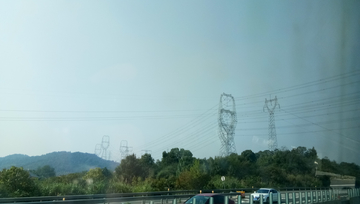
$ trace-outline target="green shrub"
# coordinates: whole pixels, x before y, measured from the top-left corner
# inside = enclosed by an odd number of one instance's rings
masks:
[[[123,183],[119,182],[111,181],[113,182],[110,182],[108,187],[107,189],[107,193],[130,193],[132,192],[131,187],[130,187],[127,185]]]

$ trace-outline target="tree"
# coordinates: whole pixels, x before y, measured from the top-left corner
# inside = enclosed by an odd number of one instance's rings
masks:
[[[242,156],[248,161],[252,163],[256,162],[256,158],[257,159],[255,154],[250,150],[246,150],[242,152],[241,155]]]
[[[193,153],[192,155],[191,151],[177,148],[174,148],[169,152],[168,153],[164,151],[163,154],[162,160],[161,162],[163,166],[165,166],[173,164],[178,164],[181,159],[184,158],[188,158],[191,160],[192,157],[193,159]]]
[[[226,176],[239,177],[241,176],[241,172],[238,170],[241,170],[241,159],[243,158],[235,153],[233,153],[226,157],[227,162],[229,166],[227,172]]]
[[[106,193],[106,190],[108,186],[108,181],[106,175],[104,175],[104,173],[103,169],[99,168],[93,168],[95,169],[90,169],[83,178],[87,183],[87,192],[93,194]]]
[[[92,183],[102,182],[106,180],[110,177],[111,177],[111,172],[109,172],[105,167],[104,169],[100,168],[93,168],[95,169],[90,169],[85,175],[83,178],[89,182]]]
[[[240,155],[232,154],[228,157],[227,156],[229,163],[229,170],[227,175],[230,176],[240,179],[244,178],[244,177],[252,175],[256,175],[257,171],[256,164],[256,155],[249,150],[244,151],[247,153],[243,154],[244,152]]]
[[[176,163],[176,165],[179,161],[180,156],[180,152],[179,148],[174,148],[169,152],[168,153],[164,151],[162,155],[162,160],[161,162],[162,166],[166,166],[171,165]]]
[[[180,173],[179,177],[176,181],[176,187],[182,189],[201,189],[205,187],[206,187],[210,179],[210,177],[200,163],[199,160],[195,160],[194,163],[189,170]]]
[[[140,162],[133,153],[132,155],[128,155],[125,159],[123,159],[118,167],[116,167],[115,172],[117,176],[125,182],[128,183],[132,183],[133,179],[135,179],[138,177],[144,178],[144,171],[142,166]]]
[[[34,171],[34,173],[38,176],[42,178],[47,178],[56,176],[55,169],[48,165],[46,165],[42,167],[38,167],[37,170]]]
[[[155,164],[154,160],[151,155],[146,153],[147,154],[142,155],[139,161],[141,166],[142,166],[143,170],[143,175],[145,178],[149,177],[153,177],[154,175],[155,168]]]
[[[209,158],[208,162],[210,171],[210,175],[213,176],[219,175],[222,176],[227,175],[228,167],[228,161],[223,157],[216,157],[213,159],[214,158]]]
[[[1,185],[3,189],[1,190],[5,190],[9,196],[14,197],[24,197],[33,196],[37,192],[37,188],[34,182],[31,178],[29,172],[22,169],[24,168],[20,168],[13,166],[9,169],[3,169],[0,173],[0,185]]]
[[[193,163],[194,157],[193,159],[193,154],[188,150],[181,149],[177,148],[173,148],[168,153],[164,151],[163,154],[162,161],[161,159],[160,166],[161,170],[158,172],[157,177],[161,176],[159,175],[165,176],[168,178],[177,176],[182,172],[189,169],[190,167]]]
[[[189,169],[193,164],[194,160],[194,158],[189,150],[184,150],[181,154],[181,158],[179,160],[177,167],[177,175],[182,172]]]

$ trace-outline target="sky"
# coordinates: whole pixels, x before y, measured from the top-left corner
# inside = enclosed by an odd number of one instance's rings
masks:
[[[234,138],[237,154],[249,149],[255,152],[267,150],[269,138],[269,113],[264,110],[265,100],[277,97],[279,106],[274,109],[274,115],[278,148],[291,149],[300,146],[316,149],[320,158],[327,157],[338,162],[353,162],[359,164],[360,144],[359,130],[360,74],[360,1],[166,1],[93,1],[89,0],[67,1],[31,1],[6,0],[0,2],[0,157],[14,154],[41,155],[56,151],[95,153],[97,143],[101,146],[104,134],[109,138],[107,153],[110,160],[119,161],[125,149],[139,157],[147,151],[156,159],[161,159],[162,152],[177,148],[189,149],[196,158],[218,157],[221,146],[218,121],[221,93],[231,94],[234,98],[237,120]]]

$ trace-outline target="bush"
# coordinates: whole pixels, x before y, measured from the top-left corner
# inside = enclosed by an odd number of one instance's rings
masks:
[[[131,187],[130,187],[127,185],[123,183],[119,182],[112,181],[114,182],[110,182],[108,187],[106,193],[129,193],[133,192],[131,191]]]
[[[2,184],[0,184],[0,198],[8,197],[8,193],[4,185]]]
[[[30,176],[29,172],[22,169],[24,168],[20,168],[13,166],[9,169],[3,169],[0,173],[0,184],[2,189],[0,189],[6,196],[15,197],[27,197],[36,195],[38,193],[38,189],[37,186],[34,181]]]
[[[133,184],[132,192],[150,192],[155,190],[152,188],[150,179],[148,179],[144,181],[140,181],[138,182]]]
[[[86,190],[86,194],[103,194],[107,192],[108,185],[107,182],[103,181],[104,182],[98,182],[90,184],[88,184]]]
[[[206,188],[211,189],[221,189],[226,188],[224,189],[237,188],[243,188],[243,186],[240,181],[236,178],[228,176],[226,177],[225,181],[221,181],[221,176],[214,176],[209,182]]]
[[[55,183],[51,184],[46,184],[40,185],[40,192],[42,196],[50,196],[69,195],[76,195],[85,194],[85,191],[83,187],[79,185],[75,184],[74,184]]]

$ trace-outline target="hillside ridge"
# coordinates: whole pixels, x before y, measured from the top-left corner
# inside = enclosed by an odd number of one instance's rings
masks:
[[[72,152],[60,151],[58,152],[53,152],[38,156],[30,156],[22,154],[17,154],[9,155],[4,157],[0,157],[0,169],[7,169],[11,167],[11,166],[22,167],[27,170],[34,170],[38,168],[43,166],[48,165],[55,169],[56,175],[61,175],[85,171],[98,167],[103,168],[107,168],[112,171],[120,164],[113,161],[105,160],[99,157],[94,154],[78,152]]]

